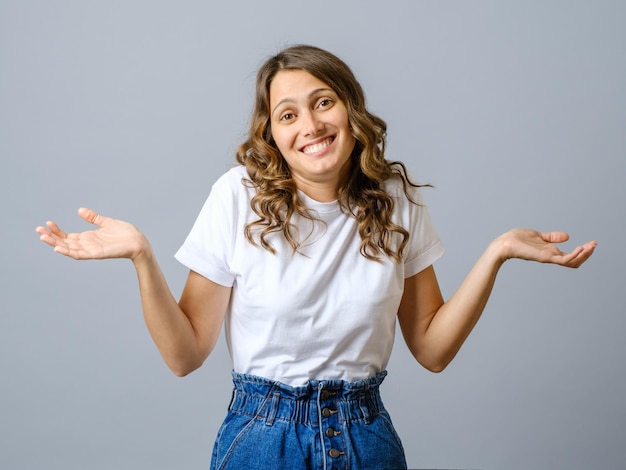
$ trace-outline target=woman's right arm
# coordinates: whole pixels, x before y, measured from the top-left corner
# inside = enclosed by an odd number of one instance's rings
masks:
[[[217,342],[230,297],[231,288],[219,285],[191,270],[179,302],[174,299],[146,237],[130,223],[105,217],[89,209],[81,208],[78,214],[86,221],[95,225],[99,229],[80,233],[66,234],[53,222],[47,222],[46,227],[36,227],[41,240],[54,247],[54,251],[74,259],[128,258],[132,260],[137,272],[144,317],[151,336],[169,368],[178,376],[184,376],[199,367],[210,353]]]

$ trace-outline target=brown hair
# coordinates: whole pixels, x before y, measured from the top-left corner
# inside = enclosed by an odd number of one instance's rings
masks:
[[[338,201],[342,209],[355,217],[361,239],[361,252],[366,258],[379,261],[382,253],[399,262],[409,237],[407,230],[391,221],[395,200],[383,189],[383,183],[394,176],[400,178],[406,195],[410,186],[418,186],[409,180],[404,165],[400,162],[389,162],[384,157],[386,130],[386,123],[366,109],[364,92],[350,69],[341,59],[326,51],[312,46],[298,45],[285,49],[265,62],[258,71],[256,82],[256,96],[247,140],[237,150],[237,161],[246,167],[250,179],[248,183],[257,190],[251,202],[251,207],[260,218],[245,226],[245,236],[252,244],[257,244],[256,235],[261,246],[274,254],[274,249],[267,239],[268,234],[281,231],[295,252],[301,244],[291,222],[294,213],[311,220],[316,220],[298,196],[296,185],[286,164],[271,136],[269,101],[270,84],[277,73],[282,70],[304,70],[323,82],[335,91],[346,107],[351,128],[356,141],[351,157],[351,167],[350,174],[338,190]],[[400,236],[400,242],[393,243],[394,233]]]

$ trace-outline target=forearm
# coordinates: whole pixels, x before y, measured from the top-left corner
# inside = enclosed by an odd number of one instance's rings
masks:
[[[562,252],[555,244],[567,241],[569,237],[566,232],[540,232],[529,229],[513,229],[496,238],[484,252],[456,292],[448,301],[444,302],[432,267],[405,280],[405,289],[398,314],[403,333],[410,350],[419,362],[431,371],[442,371],[455,356],[479,319],[486,305],[493,288],[498,271],[507,259],[515,258],[576,268],[586,261],[592,255],[597,243],[591,240],[568,253]]]
[[[454,295],[437,310],[423,335],[423,347],[419,349],[424,353],[421,361],[432,365],[428,368],[437,371],[443,370],[451,362],[478,321],[487,303],[495,282],[499,270],[506,258],[503,254],[503,248],[500,239],[495,239],[477,261]]]
[[[145,320],[150,333],[163,358],[172,371],[178,375],[185,375],[200,366],[216,343],[230,297],[230,288],[219,285],[191,271],[179,303],[172,295],[147,239],[135,226],[127,222],[103,216],[86,207],[78,210],[79,217],[99,228],[79,233],[67,234],[51,221],[35,229],[43,242],[53,247],[56,252],[77,260],[119,258],[131,259],[137,271],[140,293]]]
[[[175,374],[180,376],[184,375],[200,366],[208,353],[203,352],[191,322],[180,307],[171,292],[163,274],[149,245],[142,254],[133,260],[137,272],[143,312],[145,321],[152,338],[167,365]]]

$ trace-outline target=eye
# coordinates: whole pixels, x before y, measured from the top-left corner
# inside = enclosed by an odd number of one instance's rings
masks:
[[[284,121],[285,122],[291,120],[296,116],[292,113],[287,112],[282,114],[279,119],[280,121]]]
[[[321,98],[318,103],[318,107],[323,108],[327,108],[332,106],[333,102],[333,100],[329,98]]]

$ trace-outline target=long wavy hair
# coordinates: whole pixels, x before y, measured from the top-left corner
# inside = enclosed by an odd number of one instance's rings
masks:
[[[317,220],[298,196],[297,188],[289,168],[272,138],[270,116],[270,84],[280,70],[303,70],[330,86],[346,106],[351,129],[356,141],[351,157],[351,168],[349,174],[338,189],[337,199],[341,209],[355,217],[361,241],[360,253],[368,259],[381,261],[381,255],[385,255],[399,262],[410,236],[406,229],[394,223],[391,216],[394,208],[394,199],[384,190],[383,183],[391,178],[400,178],[406,195],[410,199],[408,192],[409,186],[420,186],[410,181],[402,162],[387,161],[384,157],[387,123],[367,110],[364,92],[349,67],[335,55],[316,47],[305,45],[296,45],[285,49],[267,60],[258,71],[256,81],[256,96],[247,140],[237,150],[237,161],[246,167],[250,180],[245,182],[257,190],[251,201],[251,207],[259,218],[245,226],[245,235],[249,242],[275,253],[275,249],[267,239],[270,234],[280,231],[296,253],[302,242],[297,229],[292,222],[294,214],[312,220]]]

